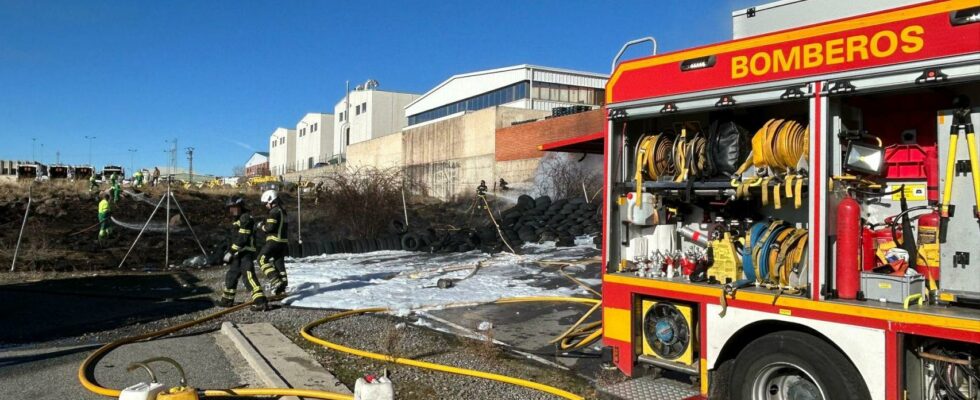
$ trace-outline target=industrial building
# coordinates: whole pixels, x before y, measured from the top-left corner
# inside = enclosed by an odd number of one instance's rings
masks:
[[[296,130],[280,127],[274,131],[270,137],[269,166],[271,174],[276,175],[282,175],[294,171],[295,167],[296,141]]]
[[[503,178],[514,184],[514,188],[532,190],[534,177],[538,172],[542,154],[536,147],[546,142],[595,133],[601,130],[604,119],[600,111],[588,111],[601,106],[607,75],[530,65],[508,67],[453,76],[404,107],[408,124],[399,135],[386,136],[350,145],[347,155],[347,164],[353,166],[402,167],[414,181],[423,183],[429,190],[429,195],[445,199],[472,192],[481,180],[491,183]]]
[[[409,104],[405,108],[409,126],[414,126],[442,118],[449,118],[470,112],[496,106],[551,112],[554,108],[574,106],[596,107],[602,104],[604,97],[604,87],[609,75],[556,68],[523,64],[508,67],[454,75]]]
[[[320,163],[327,163],[334,154],[334,116],[330,114],[318,113],[308,113],[295,125],[296,139],[295,157],[293,161],[293,171],[301,171],[309,169]]]
[[[379,90],[377,81],[371,80],[357,86],[335,105],[334,110],[335,120],[333,154],[342,161],[346,152],[347,146],[399,132],[406,126],[405,107],[418,98],[418,94]]]

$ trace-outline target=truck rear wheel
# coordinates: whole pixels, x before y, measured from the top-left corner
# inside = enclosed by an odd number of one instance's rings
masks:
[[[860,374],[847,358],[835,348],[819,338],[805,333],[794,331],[780,331],[760,337],[746,346],[735,359],[730,382],[732,397],[749,400],[867,400],[870,395]]]

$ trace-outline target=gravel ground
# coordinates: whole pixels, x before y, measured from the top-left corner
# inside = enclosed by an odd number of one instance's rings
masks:
[[[591,398],[595,396],[589,381],[571,373],[511,355],[497,347],[478,341],[465,339],[413,325],[411,317],[402,318],[384,315],[364,315],[350,317],[323,325],[313,332],[319,336],[351,347],[380,350],[401,356],[460,367],[487,371],[519,377],[554,386]],[[269,312],[257,313],[246,310],[190,329],[188,333],[217,329],[222,321],[229,320],[239,323],[262,322],[271,323],[313,355],[343,382],[352,388],[357,377],[370,373],[379,374],[386,368],[395,385],[397,398],[406,400],[444,398],[511,399],[550,399],[558,397],[508,384],[368,360],[350,356],[314,345],[299,337],[300,327],[313,320],[329,315],[335,311],[277,307]],[[56,346],[107,342],[115,339],[151,331],[198,318],[219,310],[206,302],[213,294],[194,294],[199,301],[192,301],[198,306],[185,313],[176,313],[153,320],[115,326],[111,329],[52,340],[31,346]],[[213,268],[190,272],[198,279],[193,285],[200,287],[219,288],[224,275],[224,268]],[[155,303],[178,305],[186,301]],[[4,281],[18,280],[7,274]]]

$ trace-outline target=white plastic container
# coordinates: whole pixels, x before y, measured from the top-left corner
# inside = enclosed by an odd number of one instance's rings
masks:
[[[126,388],[122,390],[118,399],[121,400],[155,400],[158,394],[165,391],[164,385],[156,382],[150,383],[139,383]]]
[[[394,400],[394,392],[392,382],[387,378],[382,376],[371,380],[370,382],[364,378],[358,378],[355,383],[354,392],[354,400]]]

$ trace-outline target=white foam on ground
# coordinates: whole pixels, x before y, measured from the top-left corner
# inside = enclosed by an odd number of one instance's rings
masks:
[[[484,303],[507,297],[532,296],[568,296],[586,293],[582,288],[574,287],[543,288],[533,284],[557,275],[557,269],[544,267],[531,262],[537,260],[577,260],[594,255],[596,251],[590,243],[557,249],[552,243],[526,245],[522,247],[523,256],[502,252],[492,256],[478,251],[450,254],[434,254],[397,251],[386,251],[358,254],[335,254],[288,260],[286,266],[289,279],[288,296],[283,303],[302,307],[340,309],[355,309],[371,307],[384,307],[403,313],[414,309],[438,307],[462,303]],[[460,279],[469,274],[479,261],[484,261],[483,266],[474,276],[456,283],[454,287],[442,290],[435,286],[439,278]]]

